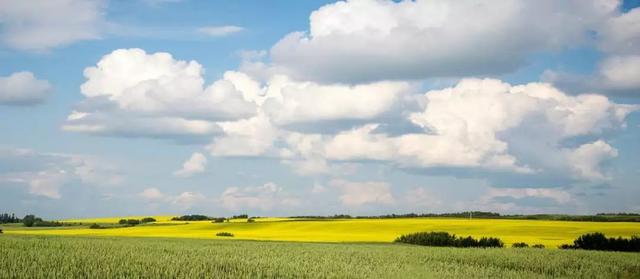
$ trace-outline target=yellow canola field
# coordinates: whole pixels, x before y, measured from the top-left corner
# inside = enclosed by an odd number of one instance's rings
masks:
[[[559,244],[571,243],[577,237],[588,232],[602,232],[609,236],[620,236],[627,237],[640,234],[640,223],[624,222],[586,222],[564,221],[524,220],[442,218],[368,219],[306,220],[281,218],[260,218],[254,223],[239,222],[223,223],[213,223],[209,221],[183,222],[162,220],[154,224],[141,225],[133,227],[104,229],[89,229],[85,227],[72,227],[34,230],[18,227],[4,231],[8,234],[82,235],[95,236],[154,237],[164,237],[218,239],[228,239],[215,236],[217,232],[229,232],[235,235],[232,239],[317,242],[390,242],[402,234],[423,231],[444,231],[463,236],[470,235],[474,237],[490,236],[501,238],[507,246],[515,242],[525,242],[529,244],[543,244],[548,248],[556,248]],[[87,223],[86,219],[81,222]]]

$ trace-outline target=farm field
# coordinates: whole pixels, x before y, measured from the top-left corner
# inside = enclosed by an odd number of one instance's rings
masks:
[[[640,274],[640,254],[568,250],[520,249],[445,248],[415,246],[396,244],[357,244],[274,242],[233,240],[228,241],[164,238],[136,238],[35,236],[1,235],[0,240],[0,278],[227,278],[470,278],[637,278]]]
[[[248,223],[244,220],[234,220],[228,223],[213,223],[209,221],[170,221],[170,217],[156,217],[158,222],[134,227],[101,229],[89,229],[87,226],[95,222],[115,223],[121,218],[71,220],[76,223],[83,222],[84,226],[73,226],[48,229],[39,228],[35,229],[20,227],[5,227],[5,234],[31,234],[46,235],[154,237],[212,239],[221,238],[214,235],[219,232],[229,232],[235,234],[234,239],[307,242],[391,242],[401,234],[423,231],[444,231],[463,236],[469,235],[476,237],[490,236],[502,239],[508,247],[513,242],[525,242],[529,244],[542,244],[549,248],[554,248],[562,244],[570,244],[577,237],[583,234],[593,232],[602,232],[609,236],[618,236],[627,237],[640,234],[640,223],[622,222],[592,222],[494,219],[434,218],[376,219],[348,219],[312,220],[281,218],[258,218],[255,223]]]

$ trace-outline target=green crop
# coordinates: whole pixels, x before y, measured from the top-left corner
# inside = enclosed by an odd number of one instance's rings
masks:
[[[631,253],[529,249],[440,248],[395,244],[348,244],[269,242],[254,241],[147,238],[69,237],[53,236],[19,236],[1,235],[0,240],[0,278],[426,278],[534,278],[557,277],[584,278],[638,278],[640,274],[640,253]]]

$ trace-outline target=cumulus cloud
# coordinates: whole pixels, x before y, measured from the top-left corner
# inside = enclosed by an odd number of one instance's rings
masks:
[[[567,140],[587,136],[596,137],[604,132],[625,127],[625,117],[638,108],[634,106],[615,104],[602,95],[589,95],[569,96],[548,84],[536,83],[514,86],[494,79],[465,79],[453,87],[430,91],[424,94],[424,106],[422,110],[406,115],[409,121],[423,130],[423,133],[407,133],[393,136],[377,131],[379,125],[369,124],[333,135],[303,134],[292,134],[287,140],[288,145],[283,154],[288,157],[321,158],[336,161],[372,160],[392,162],[400,166],[413,168],[454,167],[508,171],[525,174],[536,174],[550,172],[555,174],[568,173],[575,179],[597,180],[606,178],[599,166],[618,155],[615,149],[602,140],[575,146],[564,146]]]
[[[51,91],[52,87],[47,80],[38,80],[31,72],[23,72],[14,73],[6,77],[0,77],[0,105],[34,105],[43,102]]]
[[[0,148],[0,187],[4,184],[13,184],[24,185],[30,194],[58,200],[62,197],[61,189],[67,185],[74,183],[91,186],[110,186],[117,185],[123,182],[124,178],[118,169],[103,161],[89,156],[73,154],[45,153],[24,149]]]
[[[640,83],[637,78],[640,74],[640,22],[640,8],[636,8],[624,13],[609,17],[597,30],[597,46],[605,55],[592,75],[579,75],[549,70],[543,76],[544,80],[578,91],[598,90],[606,93],[621,94],[637,94],[640,90]]]
[[[618,2],[610,0],[572,1],[565,2],[551,1],[460,1],[432,0],[410,1],[351,0],[328,4],[314,11],[309,17],[309,32],[295,32],[286,36],[271,48],[271,56],[275,67],[297,78],[326,81],[355,82],[392,79],[414,79],[438,76],[460,76],[494,74],[512,71],[522,65],[531,53],[559,49],[580,44],[587,40],[589,32],[618,11]]]
[[[220,199],[223,207],[229,210],[250,209],[257,209],[265,211],[273,209],[277,207],[294,207],[300,205],[300,199],[285,192],[283,188],[271,182],[269,182],[261,186],[249,187],[229,187],[221,194]]]
[[[136,195],[141,198],[142,198],[151,203],[156,204],[167,204],[173,206],[182,211],[190,209],[196,206],[201,205],[207,202],[208,200],[203,194],[196,192],[183,192],[179,194],[175,195],[171,195],[163,193],[158,189],[154,187],[150,187],[145,189],[141,192]]]
[[[391,185],[385,182],[371,181],[361,182],[357,182],[342,180],[332,180],[330,183],[331,186],[340,190],[341,194],[339,197],[341,202],[345,205],[350,207],[366,205],[367,204],[392,204],[396,201],[390,190]]]
[[[226,25],[224,26],[210,26],[202,27],[198,29],[198,32],[209,36],[216,37],[222,37],[227,36],[243,31],[244,29],[243,27],[231,25]]]
[[[106,2],[102,0],[34,0],[30,1],[14,0],[0,0],[0,41],[10,48],[34,51],[43,51],[55,47],[67,45],[77,41],[85,40],[98,39],[106,25],[104,17],[106,6]]]
[[[196,152],[191,155],[191,156],[188,160],[183,163],[182,169],[176,171],[173,175],[180,177],[189,177],[195,175],[195,174],[204,172],[206,167],[207,161],[206,157],[202,153]]]
[[[496,198],[507,197],[517,199],[530,198],[530,197],[551,199],[560,204],[565,204],[572,201],[572,197],[570,193],[566,191],[561,189],[545,188],[500,188],[490,187],[487,192],[482,198],[488,202]]]
[[[81,87],[82,94],[88,98],[70,114],[64,126],[65,130],[89,133],[150,136],[175,135],[209,135],[221,131],[215,121],[248,117],[256,113],[255,105],[243,97],[242,93],[235,87],[233,82],[225,79],[216,81],[205,89],[202,66],[194,61],[175,60],[169,53],[160,53],[148,54],[142,49],[119,49],[103,57],[96,66],[86,68],[84,73],[87,80]]]

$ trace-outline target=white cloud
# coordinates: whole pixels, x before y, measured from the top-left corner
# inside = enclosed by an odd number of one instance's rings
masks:
[[[300,205],[300,200],[296,197],[285,193],[281,187],[271,182],[269,182],[261,186],[251,187],[229,187],[221,194],[220,199],[224,208],[231,210],[236,210],[259,209],[264,211],[273,209],[277,207],[294,207]]]
[[[608,89],[619,90],[635,90],[636,94],[640,88],[640,64],[640,53],[636,55],[609,56],[603,60],[599,68],[599,80],[600,86]]]
[[[356,206],[360,206],[368,204],[392,204],[396,201],[390,191],[390,185],[385,182],[378,182],[374,181],[364,182],[355,182],[343,180],[332,180],[330,183],[331,186],[336,188],[341,191],[340,199],[343,204],[351,207]]]
[[[36,51],[43,51],[55,47],[67,45],[77,41],[85,40],[98,39],[106,25],[104,18],[106,2],[101,0],[32,0],[28,1],[16,0],[0,0],[0,39],[2,43],[12,48],[17,49]]]
[[[221,131],[215,121],[237,119],[251,116],[256,113],[255,104],[243,97],[243,93],[238,90],[230,80],[225,79],[219,80],[205,88],[202,66],[194,61],[175,60],[169,53],[160,53],[148,54],[142,49],[119,49],[103,57],[96,66],[86,68],[84,73],[87,80],[81,87],[81,91],[87,98],[70,116],[64,126],[66,130],[81,132],[103,134],[118,134],[140,136],[186,135],[210,135]]]
[[[352,82],[395,79],[413,79],[437,76],[461,76],[503,73],[511,71],[522,65],[531,53],[579,45],[587,40],[589,32],[618,11],[618,1],[611,0],[569,1],[474,1],[421,0],[415,1],[365,0],[338,1],[324,6],[311,13],[308,33],[295,32],[286,36],[271,49],[271,56],[275,67],[294,77],[314,80]]]
[[[207,161],[206,157],[202,153],[196,152],[191,155],[191,156],[188,160],[183,163],[182,169],[176,171],[173,175],[180,177],[189,177],[194,175],[198,173],[204,172],[206,167]]]
[[[153,201],[161,201],[165,199],[166,199],[166,197],[161,191],[156,188],[146,188],[141,192],[137,195],[142,198]]]
[[[483,202],[490,203],[492,199],[499,197],[508,197],[518,199],[533,197],[538,198],[546,198],[551,199],[558,203],[563,204],[569,203],[573,200],[570,193],[566,191],[560,189],[544,188],[496,188],[492,187],[488,189],[488,191],[482,198]]]
[[[196,205],[201,204],[207,201],[207,199],[203,194],[195,192],[182,192],[182,193],[175,197],[172,201],[173,204],[178,206],[180,209],[185,210],[189,209],[195,206]]]
[[[293,82],[282,76],[278,76],[270,81],[268,90],[275,90],[277,95],[267,100],[265,104],[265,110],[276,123],[285,124],[299,122],[309,122],[327,120],[350,119],[371,119],[387,111],[398,102],[400,95],[409,89],[409,84],[402,82],[380,82],[353,86],[337,85],[322,85],[311,82]]]
[[[603,178],[599,169],[601,163],[616,156],[615,150],[601,140],[596,146],[586,145],[574,148],[560,148],[562,141],[580,136],[596,136],[606,130],[624,127],[625,117],[637,107],[612,103],[605,96],[591,95],[569,96],[547,84],[536,83],[514,86],[496,80],[465,79],[454,87],[430,91],[425,94],[425,106],[423,110],[409,115],[409,120],[420,128],[424,129],[424,133],[404,134],[392,137],[384,133],[375,133],[376,125],[368,125],[321,140],[325,145],[315,149],[326,158],[334,160],[375,160],[396,162],[401,165],[426,168],[445,166],[508,170],[524,173],[530,173],[549,170],[572,170],[577,178],[588,179]]]
[[[59,192],[61,186],[67,182],[69,178],[64,170],[55,170],[51,171],[43,171],[39,172],[30,178],[29,185],[29,192],[30,194],[42,196],[54,199],[60,199],[61,195]]]
[[[174,196],[175,195],[171,195],[163,193],[158,189],[154,187],[144,189],[141,193],[136,194],[140,197],[153,204],[165,204],[173,206],[182,211],[190,209],[196,206],[201,205],[207,202],[208,200],[203,194],[196,192],[183,192]]]
[[[244,119],[232,122],[223,122],[219,124],[224,132],[224,135],[216,138],[207,148],[213,156],[256,156],[265,155],[271,148],[278,135],[278,129],[273,126],[268,118],[261,114],[261,115],[247,119]]]
[[[245,30],[243,27],[231,25],[228,25],[224,26],[208,26],[199,28],[197,31],[206,35],[214,37],[222,37],[231,35],[242,31]]]
[[[78,184],[88,186],[114,186],[123,182],[124,178],[118,169],[103,161],[89,156],[72,154],[42,153],[27,149],[0,148],[0,185],[4,183],[14,183],[25,186],[30,194],[59,200],[62,196],[61,189],[69,184]]]
[[[606,175],[602,173],[600,166],[603,162],[614,158],[618,156],[618,151],[607,143],[602,140],[600,140],[590,143],[584,144],[573,150],[568,151],[568,160],[576,176],[595,180],[602,179],[607,179]]]
[[[640,28],[640,8],[636,8],[627,12],[610,17],[597,28],[597,46],[605,55],[592,75],[579,75],[549,70],[543,76],[544,80],[579,91],[588,91],[595,90],[617,94],[637,94],[640,89],[640,80],[636,77],[640,76]]]
[[[0,77],[0,105],[31,105],[43,102],[50,92],[52,88],[48,81],[38,79],[30,72],[17,72],[5,77]]]

